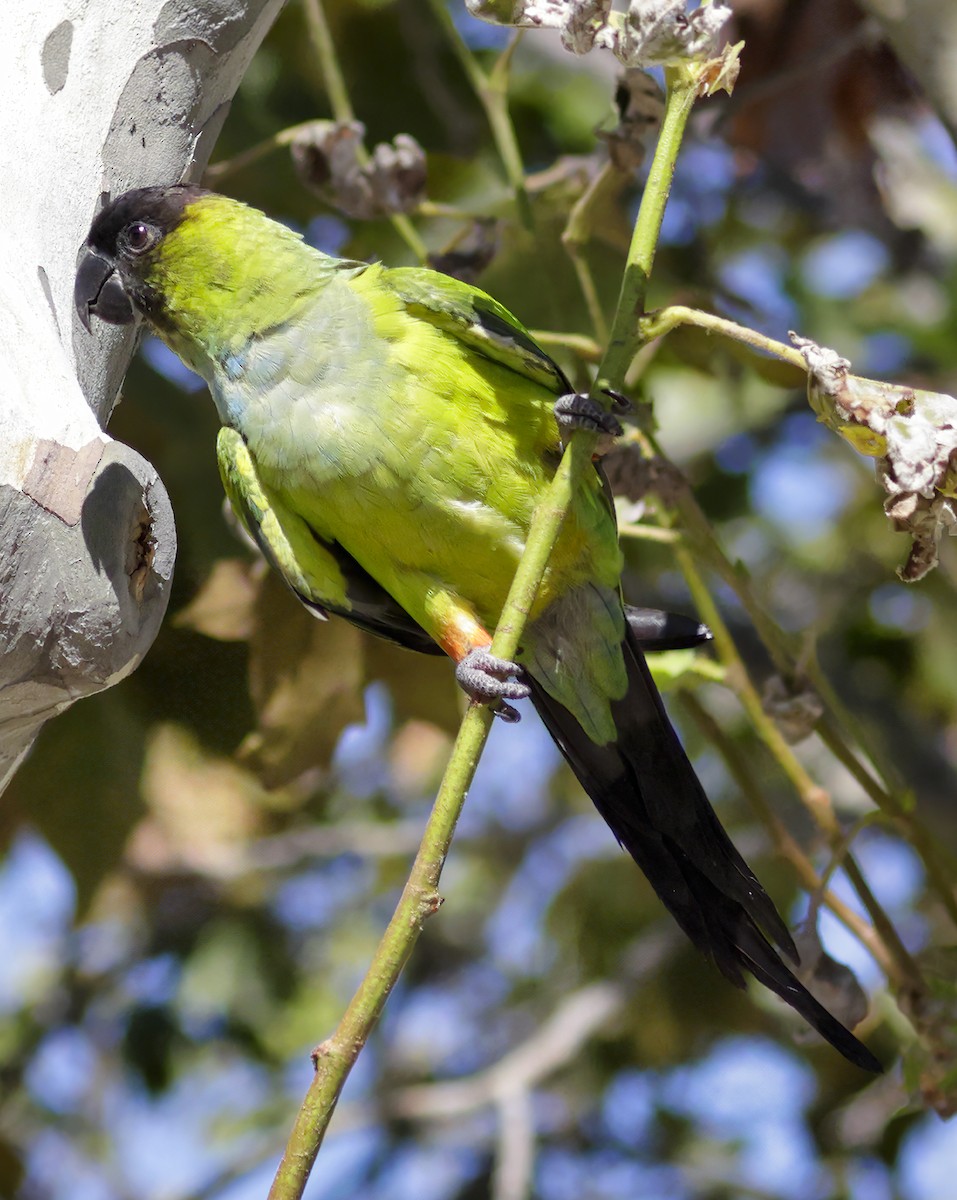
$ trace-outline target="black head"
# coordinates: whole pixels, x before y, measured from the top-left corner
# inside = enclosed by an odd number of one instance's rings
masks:
[[[157,299],[145,283],[145,273],[153,253],[164,237],[182,221],[188,205],[208,192],[192,184],[131,189],[108,204],[95,218],[86,242],[86,251],[79,264],[74,292],[75,306],[82,323],[89,331],[92,314],[111,324],[130,324],[134,319],[135,309],[150,313],[157,307]]]

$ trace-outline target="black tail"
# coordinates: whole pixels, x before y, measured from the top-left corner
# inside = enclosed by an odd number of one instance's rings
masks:
[[[743,988],[745,970],[783,999],[852,1063],[874,1072],[883,1070],[877,1058],[812,996],[782,961],[772,942],[797,965],[798,955],[790,935],[774,905],[721,826],[667,716],[633,631],[627,630],[624,647],[630,685],[624,698],[611,705],[618,736],[617,742],[598,746],[586,736],[573,715],[532,679],[532,700],[550,733],[620,844],[631,854],[672,916],[692,941],[736,985]]]

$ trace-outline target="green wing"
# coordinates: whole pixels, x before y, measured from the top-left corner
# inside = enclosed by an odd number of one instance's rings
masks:
[[[537,344],[523,325],[504,306],[479,289],[438,272],[417,268],[396,268],[382,272],[382,283],[402,299],[409,313],[451,334],[486,357],[547,388],[557,396],[575,391],[558,365]],[[613,493],[600,462],[596,460],[594,466],[602,485],[606,506],[617,528]]]
[[[455,337],[484,356],[543,386],[557,396],[573,390],[561,369],[536,343],[522,324],[503,306],[480,289],[440,273],[420,268],[398,268],[382,271],[381,283],[400,298],[412,316],[430,323]]]
[[[403,646],[426,653],[441,654],[442,650],[399,604],[337,543],[321,538],[302,517],[285,504],[275,491],[264,486],[245,440],[237,431],[224,426],[217,437],[217,457],[223,485],[234,511],[267,560],[306,607],[321,619],[331,612],[344,617],[357,626]]]

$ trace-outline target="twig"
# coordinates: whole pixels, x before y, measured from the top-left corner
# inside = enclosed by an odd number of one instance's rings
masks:
[[[534,228],[534,218],[525,180],[524,166],[515,131],[508,108],[508,77],[511,59],[519,39],[519,35],[514,36],[489,73],[483,70],[458,31],[444,0],[428,0],[433,15],[444,31],[458,60],[484,111],[523,226],[530,231]]]
[[[335,120],[340,123],[352,123],[356,118],[347,90],[321,0],[304,0],[307,24],[320,66],[325,87]],[[408,217],[403,214],[390,214],[389,220],[397,232],[420,262],[425,262],[428,253],[427,249]],[[363,144],[357,148],[357,158],[361,165],[367,166],[372,158]]]
[[[466,713],[413,866],[397,906],[365,976],[334,1034],[314,1051],[315,1076],[300,1109],[269,1194],[269,1200],[300,1200],[343,1086],[421,932],[423,922],[442,903],[437,888],[452,835],[493,718],[488,707],[472,705]],[[610,343],[598,372],[600,387],[620,389],[639,336],[636,319],[643,309],[644,297],[683,130],[694,98],[696,83],[684,78],[669,89],[661,133],[635,225]],[[565,515],[586,472],[591,471],[595,437],[582,431],[574,432],[554,476],[533,515],[525,547],[489,651],[498,658],[513,659]],[[449,20],[445,7],[432,0],[443,19]]]
[[[303,0],[308,29],[319,62],[324,85],[335,120],[340,123],[351,123],[355,121],[355,115],[339,64],[333,41],[321,0]],[[203,182],[208,186],[218,186],[229,176],[253,164],[274,151],[292,145],[300,134],[309,130],[315,122],[307,121],[281,130],[253,146],[228,159],[210,165],[205,172]],[[427,248],[407,216],[403,214],[390,214],[389,220],[399,235],[420,262],[425,262],[428,253]],[[357,148],[357,157],[361,165],[367,166],[372,159],[365,146],[360,144]]]
[[[684,479],[675,491],[674,502],[681,528],[697,559],[707,562],[737,595],[780,674],[786,678],[805,677],[828,708],[817,723],[817,731],[834,756],[844,765],[879,809],[899,823],[924,860],[931,884],[952,921],[957,925],[957,898],[938,849],[913,815],[905,790],[880,748],[872,745],[859,725],[844,709],[813,655],[804,657],[800,670],[795,666],[800,654],[793,641],[767,614],[755,596],[747,575],[728,560],[712,528]],[[840,726],[851,729],[857,743],[875,769],[873,774],[852,750]],[[663,462],[668,462],[655,445],[655,451]],[[652,446],[654,440],[642,435]]]
[[[488,707],[472,705],[466,712],[417,855],[402,895],[365,976],[334,1034],[314,1052],[316,1075],[302,1104],[269,1195],[269,1200],[297,1200],[301,1196],[341,1090],[419,936],[424,921],[441,903],[437,888],[454,829],[493,718]],[[534,513],[524,551],[491,646],[491,654],[508,659],[514,658],[520,637],[579,478],[590,467],[592,437],[577,432],[572,438],[546,494]]]
[[[574,1060],[588,1040],[611,1026],[627,1002],[626,989],[615,983],[588,984],[565,997],[551,1015],[523,1042],[492,1065],[464,1079],[403,1087],[386,1094],[375,1105],[360,1101],[343,1107],[337,1121],[337,1130],[362,1128],[385,1115],[407,1122],[451,1121],[494,1109],[496,1114],[495,1155],[491,1200],[524,1200],[530,1193],[534,1160],[535,1132],[532,1103],[534,1091]],[[660,968],[663,958],[669,953],[672,941],[650,934],[644,940],[647,951],[637,977],[641,980]]]
[[[683,325],[691,325],[747,345],[787,362],[800,370],[803,376],[807,371],[807,365],[802,355],[795,347],[778,341],[749,328],[713,314],[682,305],[672,305],[648,314],[640,322],[643,341],[649,342],[654,340]]]
[[[952,921],[957,925],[957,897],[938,852],[919,823],[913,819],[903,784],[879,747],[872,747],[856,719],[844,709],[813,655],[800,672],[809,680],[829,710],[817,724],[823,741],[881,810],[902,822],[913,845],[920,852],[933,885]],[[735,590],[780,673],[793,678],[795,655],[786,636],[768,616],[754,597],[747,577],[729,562],[689,488],[681,487],[676,505],[684,528],[726,582]],[[778,358],[806,373],[805,359],[796,348],[715,315],[676,304],[649,314],[639,322],[643,339],[649,344],[681,325],[691,325],[747,345]],[[870,760],[881,779],[875,778],[851,749],[839,727],[847,728]]]
[[[678,152],[696,92],[696,83],[687,79],[669,79],[663,119],[634,228],[609,342],[596,378],[596,393],[605,388],[620,389],[635,352],[646,339],[639,320],[644,314],[648,285],[667,199],[670,192]]]
[[[778,854],[790,863],[802,886],[813,895],[819,896],[822,902],[870,953],[884,974],[896,983],[900,983],[902,978],[895,959],[891,956],[877,931],[858,913],[825,886],[825,879],[820,876],[810,859],[766,800],[747,761],[711,714],[703,706],[691,690],[681,689],[679,695],[680,701],[710,743],[719,750],[738,786],[769,831]]]
[[[592,179],[583,193],[572,207],[562,237],[562,244],[572,261],[586,305],[594,334],[598,341],[603,344],[608,343],[608,329],[589,264],[584,254],[584,248],[591,236],[593,207],[606,196],[609,190],[621,190],[624,181],[622,175],[608,162]]]
[[[717,653],[725,667],[727,681],[738,696],[757,734],[768,747],[800,798],[833,847],[840,846],[844,852],[843,867],[860,898],[895,965],[892,975],[899,985],[904,983],[918,996],[926,994],[927,988],[919,967],[899,938],[891,922],[867,885],[853,856],[847,851],[829,792],[812,779],[776,724],[766,711],[726,626],[689,550],[680,542],[675,548],[675,555],[700,613],[712,632]]]
[[[349,853],[371,858],[395,856],[413,852],[419,843],[421,832],[420,822],[410,819],[394,821],[337,821],[333,824],[313,826],[258,839],[249,845],[243,857],[248,868],[263,869],[286,868],[307,860]]]
[[[766,612],[754,593],[747,572],[729,561],[713,529],[679,470],[668,461],[652,438],[642,433],[634,438],[650,445],[658,458],[669,467],[681,484],[675,489],[674,504],[681,527],[698,557],[708,564],[737,595],[768,652],[777,671],[786,678],[806,677],[842,725],[850,722],[814,657],[802,653],[794,638],[783,631]],[[892,786],[883,784],[862,765],[826,716],[818,723],[823,737],[832,739],[834,751],[877,805],[895,815],[907,809],[907,803],[896,797]],[[879,750],[868,748],[862,731],[855,728],[855,736],[881,778],[887,779],[891,768],[884,769]],[[802,664],[799,671],[795,664],[800,658]]]
[[[629,539],[647,541],[668,545],[675,545],[680,542],[682,536],[679,530],[664,526],[641,523],[627,523],[619,526],[619,536]]]
[[[535,1162],[535,1130],[531,1096],[525,1089],[513,1092],[498,1101],[498,1130],[497,1147],[492,1180],[491,1200],[526,1200],[530,1196]]]
[[[601,345],[593,339],[584,335],[557,332],[548,330],[531,330],[531,334],[534,340],[543,347],[554,346],[566,348],[574,353],[580,358],[588,362],[599,363],[602,353]]]
[[[388,1091],[371,1102],[364,1100],[343,1104],[337,1111],[336,1133],[364,1128],[385,1116],[409,1122],[445,1121],[468,1117],[499,1105],[500,1100],[518,1091],[531,1092],[572,1061],[591,1037],[612,1025],[627,1003],[633,986],[652,976],[675,949],[677,937],[657,927],[643,935],[636,954],[630,955],[630,964],[638,959],[637,969],[630,966],[628,988],[608,982],[588,984],[564,997],[551,1015],[538,1025],[526,1040],[504,1054],[497,1062],[462,1079],[402,1086]]]
[[[498,205],[492,202],[480,209],[464,208],[456,204],[426,199],[422,199],[414,210],[417,216],[425,218],[453,220],[464,222],[488,221],[490,217],[494,215]],[[505,202],[510,202],[506,195]]]
[[[403,1088],[390,1098],[389,1111],[405,1119],[448,1118],[474,1112],[515,1094],[529,1091],[565,1065],[597,1030],[607,1025],[624,1004],[625,996],[621,987],[608,983],[588,985],[566,997],[530,1038],[490,1067],[465,1079]]]
[[[303,0],[308,30],[321,70],[323,83],[336,121],[346,123],[355,121],[355,114],[347,90],[321,0]]]
[[[216,162],[208,166],[203,176],[203,186],[214,187],[219,186],[225,178],[257,162],[262,158],[277,150],[291,145],[301,133],[307,131],[315,122],[307,121],[280,130],[262,141],[230,158]]]
[[[879,788],[861,766],[834,722],[822,721],[819,725],[819,735],[834,755],[864,788],[885,815],[890,815],[920,855],[927,870],[929,881],[953,924],[957,927],[957,900],[952,877],[942,861],[942,848],[934,843],[927,831],[915,817],[907,798],[899,798],[898,793],[902,788],[885,791]],[[823,698],[828,699],[828,693],[819,685],[818,672],[809,677]]]

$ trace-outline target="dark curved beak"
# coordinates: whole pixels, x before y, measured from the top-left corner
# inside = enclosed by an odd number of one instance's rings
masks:
[[[90,318],[93,314],[109,324],[122,325],[133,323],[135,316],[134,309],[119,275],[111,262],[93,250],[87,250],[78,268],[74,290],[74,303],[80,320],[87,331],[91,331]]]

